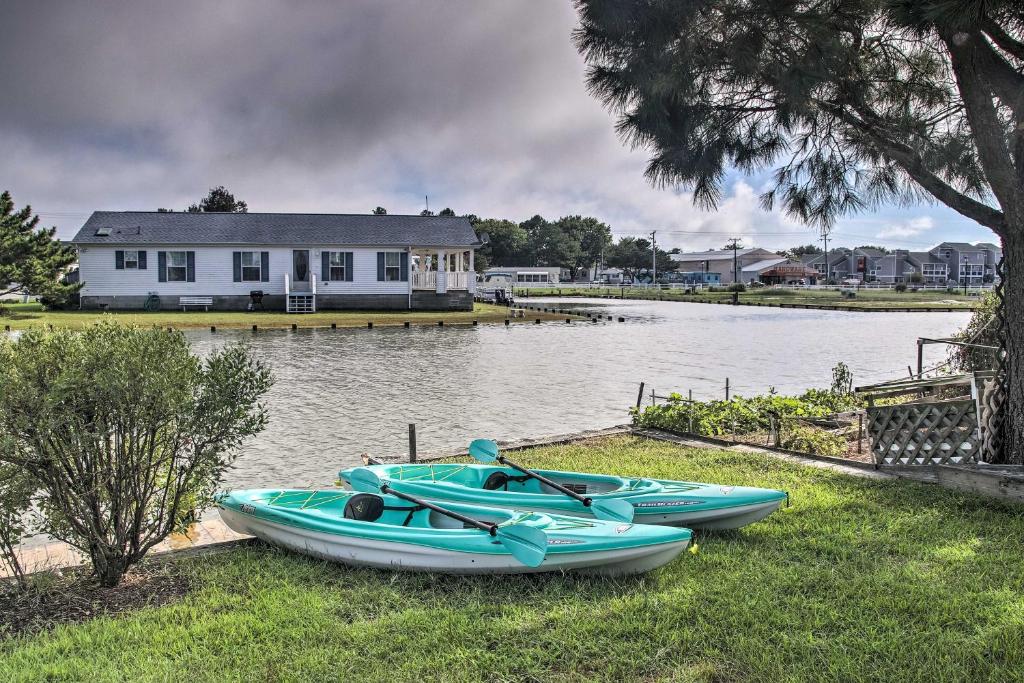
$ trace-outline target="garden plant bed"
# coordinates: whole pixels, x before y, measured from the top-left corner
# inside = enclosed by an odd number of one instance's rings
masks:
[[[1024,568],[1022,507],[891,477],[861,478],[793,464],[755,453],[691,448],[633,436],[612,437],[523,451],[516,458],[529,466],[779,488],[790,492],[792,504],[759,523],[734,532],[698,535],[698,548],[651,575],[611,581],[570,576],[455,577],[354,570],[257,545],[174,560],[189,580],[186,591],[164,604],[149,606],[142,600],[129,611],[0,640],[0,680],[426,680],[444,675],[448,680],[922,680],[1009,680],[1024,668],[1024,621],[1019,604]]]
[[[178,563],[154,559],[137,567],[127,575],[121,585],[114,588],[101,587],[80,567],[54,572],[42,572],[31,577],[33,590],[22,593],[7,591],[0,592],[0,637],[25,636],[49,630],[59,625],[85,622],[101,616],[112,616],[149,607],[157,607],[178,601],[189,592],[192,581],[192,574],[187,563]]]

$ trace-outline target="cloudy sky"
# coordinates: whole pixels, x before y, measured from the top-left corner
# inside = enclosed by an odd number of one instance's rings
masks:
[[[183,209],[215,185],[226,185],[254,211],[365,212],[380,204],[393,213],[419,213],[428,194],[431,208],[522,220],[536,213],[549,217],[580,213],[605,219],[619,236],[657,230],[659,243],[686,248],[720,247],[732,235],[771,249],[805,243],[816,237],[810,229],[756,207],[765,177],[734,177],[717,213],[694,209],[687,192],[656,190],[643,180],[644,152],[627,150],[614,135],[612,117],[584,90],[584,66],[569,37],[577,20],[568,0],[395,0],[274,2],[269,0],[66,2],[4,1],[4,38],[0,43],[0,187],[11,190],[18,205],[28,203],[69,238],[93,210]],[[860,216],[840,223],[833,237],[852,246],[873,242],[917,250],[946,239],[991,240],[992,235],[942,207],[916,207]]]

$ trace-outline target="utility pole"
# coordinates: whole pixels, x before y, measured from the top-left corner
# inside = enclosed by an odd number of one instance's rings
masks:
[[[728,248],[732,249],[734,254],[734,284],[739,284],[738,269],[738,258],[739,238],[732,238],[729,242]]]
[[[825,271],[825,284],[828,285],[830,278],[830,270],[828,246],[828,240],[830,232],[830,228],[823,227],[821,232],[824,245]]]
[[[656,231],[651,231],[652,259],[652,285],[656,284],[656,248],[655,237]]]

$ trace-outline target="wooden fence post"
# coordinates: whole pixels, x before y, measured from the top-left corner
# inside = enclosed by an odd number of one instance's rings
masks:
[[[409,462],[414,464],[417,460],[416,426],[415,423],[409,423],[408,427],[409,433]]]
[[[639,390],[636,402],[636,409],[640,409],[644,393],[645,383],[641,382],[639,386]]]
[[[725,400],[729,402],[730,394],[730,381],[728,377],[726,378],[725,387]]]
[[[858,453],[863,453],[863,424],[864,414],[859,412],[858,417]]]

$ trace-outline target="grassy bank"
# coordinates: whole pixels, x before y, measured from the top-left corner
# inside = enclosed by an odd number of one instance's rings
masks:
[[[897,292],[893,290],[859,290],[854,299],[846,299],[836,290],[809,290],[758,288],[739,293],[739,303],[749,305],[783,305],[816,306],[856,310],[927,309],[931,308],[972,310],[980,305],[979,297],[941,291]],[[732,300],[732,292],[708,292],[688,294],[682,289],[662,290],[651,290],[640,288],[577,288],[567,286],[558,288],[535,288],[516,290],[516,298],[522,302],[534,297],[555,296],[624,296],[628,299],[703,302],[724,302]]]
[[[472,311],[430,312],[408,311],[320,311],[310,314],[290,314],[278,311],[242,312],[220,311],[178,311],[170,310],[154,312],[128,311],[103,313],[98,311],[46,311],[38,304],[5,304],[0,315],[0,325],[8,325],[14,330],[47,325],[70,327],[82,327],[107,316],[122,322],[140,325],[181,328],[200,328],[214,326],[219,328],[246,327],[257,325],[262,328],[289,327],[293,324],[303,327],[328,327],[332,324],[342,327],[365,327],[369,321],[375,325],[401,325],[407,321],[415,325],[436,325],[440,320],[447,324],[472,324],[473,320],[483,323],[503,322],[508,316],[509,308],[477,303]],[[561,320],[565,317],[539,312],[532,312],[526,320],[531,322],[537,318],[548,320]]]
[[[902,481],[865,480],[746,454],[694,450],[626,436],[590,443],[538,449],[519,455],[529,465],[784,488],[792,494],[793,506],[741,531],[698,537],[699,553],[687,553],[655,574],[613,581],[566,576],[457,578],[354,570],[256,546],[219,555],[178,561],[190,578],[188,593],[175,603],[0,642],[0,680],[548,680],[776,681],[781,680],[1011,680],[1024,672],[1023,511],[960,493]]]

